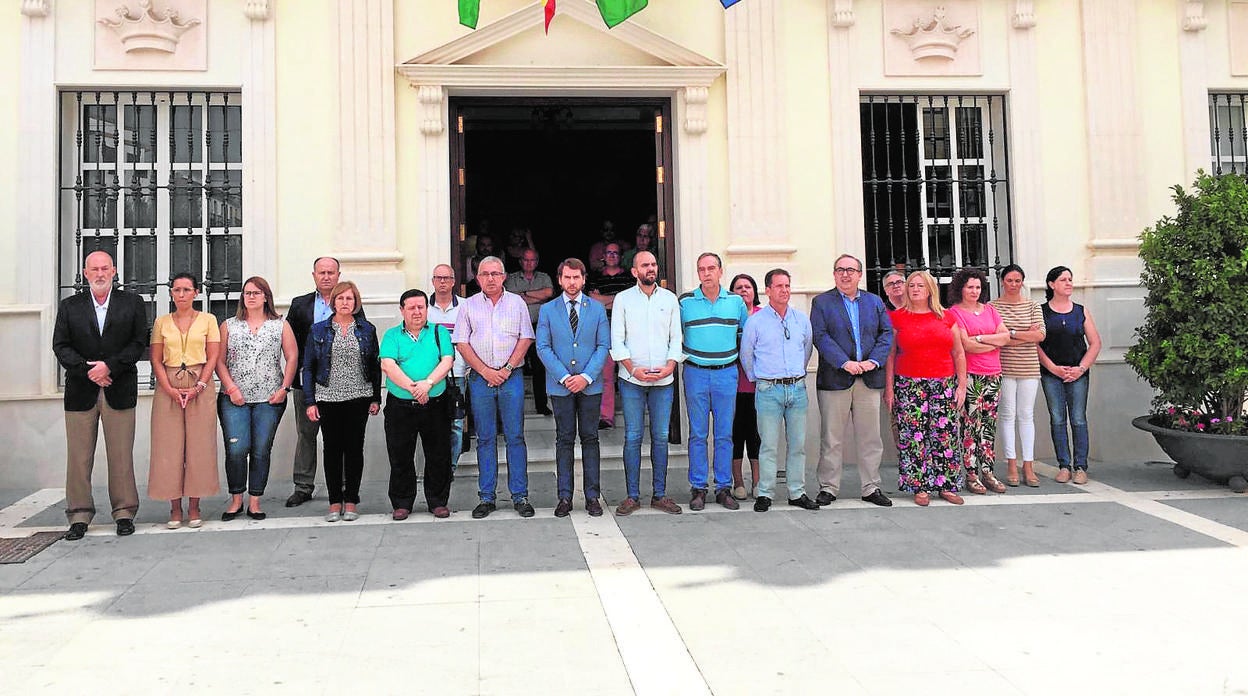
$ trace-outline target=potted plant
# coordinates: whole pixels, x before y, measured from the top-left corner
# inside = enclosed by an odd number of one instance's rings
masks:
[[[1248,180],[1238,174],[1212,176],[1200,171],[1190,192],[1177,185],[1173,187],[1177,216],[1165,216],[1141,234],[1142,284],[1147,290],[1145,323],[1137,329],[1138,342],[1126,353],[1126,362],[1156,390],[1152,414],[1134,419],[1133,426],[1152,433],[1162,449],[1177,462],[1174,471],[1181,478],[1193,471],[1243,493],[1248,487],[1248,420],[1244,417],[1248,383]]]

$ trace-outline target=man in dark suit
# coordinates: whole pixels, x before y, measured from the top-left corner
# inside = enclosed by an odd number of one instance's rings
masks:
[[[885,382],[884,365],[893,340],[893,330],[881,297],[858,288],[862,273],[862,264],[855,256],[844,254],[837,258],[834,267],[835,288],[819,295],[812,301],[811,316],[814,344],[820,355],[817,376],[817,394],[822,424],[818,477],[820,490],[815,499],[821,507],[835,501],[839,491],[843,460],[843,437],[851,426],[858,451],[857,462],[860,474],[862,500],[881,506],[891,506],[892,502],[882,491],[879,470],[883,447],[880,432],[881,391]]]
[[[146,344],[148,325],[143,301],[139,296],[113,287],[116,270],[112,257],[105,251],[94,251],[85,258],[83,275],[90,289],[61,301],[54,326],[53,351],[66,372],[64,402],[67,441],[66,510],[70,526],[64,538],[71,541],[83,538],[95,513],[91,482],[99,426],[102,421],[106,444],[110,504],[119,537],[134,533],[133,521],[139,502],[133,467],[133,451],[137,397],[137,362],[142,356]]]
[[[314,261],[313,274],[316,289],[312,292],[293,298],[286,318],[297,341],[299,354],[299,366],[303,365],[306,343],[312,324],[331,318],[333,310],[329,302],[329,295],[340,278],[340,262],[334,257],[319,257]],[[317,437],[320,423],[309,420],[304,408],[294,408],[297,440],[293,464],[293,477],[294,490],[285,503],[286,507],[295,507],[311,500],[313,496],[317,465]],[[302,370],[297,370],[292,387],[293,404],[303,404],[301,377]],[[357,316],[365,318],[362,303]]]
[[[569,258],[559,265],[557,274],[563,293],[540,308],[536,334],[537,355],[546,368],[546,388],[552,402],[556,428],[556,455],[558,498],[554,516],[566,517],[572,509],[574,450],[574,440],[579,430],[583,459],[584,489],[586,509],[591,516],[600,516],[604,513],[600,501],[600,456],[598,419],[604,385],[603,367],[610,345],[610,328],[603,304],[586,296],[582,291],[585,283],[585,265],[579,259]]]

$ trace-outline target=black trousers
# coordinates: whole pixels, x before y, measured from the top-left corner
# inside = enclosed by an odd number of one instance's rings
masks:
[[[425,461],[424,467],[425,499],[430,511],[448,504],[452,477],[450,443],[452,418],[450,400],[445,393],[423,404],[388,394],[384,414],[386,441],[391,470],[389,485],[389,497],[393,508],[412,510],[417,492],[417,482],[414,460],[418,436],[422,445]]]
[[[352,503],[359,504],[359,491],[364,463],[363,448],[371,398],[364,397],[342,402],[317,402],[324,445],[324,471],[330,504]]]
[[[529,347],[525,357],[525,372],[531,377],[535,408],[541,410],[550,408],[546,388],[546,370],[544,365],[537,354],[536,341]]]

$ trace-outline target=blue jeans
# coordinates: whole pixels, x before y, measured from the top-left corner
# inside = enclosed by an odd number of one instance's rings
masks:
[[[468,382],[471,404],[477,431],[477,456],[479,475],[479,497],[482,502],[495,502],[498,466],[497,421],[501,417],[508,459],[508,486],[513,502],[527,498],[527,449],[523,432],[524,385],[522,371],[516,370],[498,387],[492,387],[479,375],[473,372]]]
[[[600,449],[598,433],[599,411],[603,395],[579,393],[566,396],[550,396],[556,427],[555,451],[556,455],[558,497],[562,500],[570,500],[573,492],[574,443],[578,430],[582,447],[582,460],[584,493],[587,500],[598,498],[600,494]]]
[[[462,451],[464,426],[465,418],[456,418],[452,417],[451,427],[450,456],[452,475],[455,471]],[[458,377],[448,376],[448,384],[455,384],[462,392],[465,388],[464,377]]]
[[[1090,373],[1086,373],[1074,382],[1067,383],[1046,371],[1042,371],[1041,380],[1050,417],[1051,433],[1053,444],[1060,468],[1071,469],[1071,451],[1067,430],[1068,421],[1073,439],[1074,468],[1087,470],[1088,465],[1089,435],[1086,412]]]
[[[286,408],[286,401],[276,406],[266,402],[248,403],[241,406],[234,405],[224,393],[218,396],[218,414],[222,426],[225,450],[225,467],[229,493],[235,495],[247,492],[254,497],[264,494],[269,474],[271,453],[276,431]]]
[[[708,369],[686,364],[684,371],[684,391],[689,422],[690,440],[688,447],[690,484],[693,489],[708,490],[708,466],[713,461],[715,491],[731,488],[732,429],[735,411],[737,374],[735,367]],[[711,420],[713,416],[713,459],[708,456],[707,438],[711,433]]]
[[[805,438],[808,398],[804,381],[793,384],[780,384],[759,380],[756,384],[755,405],[761,442],[759,456],[760,479],[756,492],[757,496],[773,497],[777,473],[777,457],[780,427],[783,421],[786,438],[786,477],[789,500],[798,499],[805,493]]]
[[[643,424],[648,410],[650,429],[650,454],[653,473],[653,498],[664,498],[668,465],[669,431],[673,398],[673,388],[671,384],[660,386],[640,386],[622,379],[619,383],[619,391],[623,404],[623,414],[625,429],[625,439],[623,457],[626,479],[627,496],[640,502],[640,485],[641,447],[643,436]]]

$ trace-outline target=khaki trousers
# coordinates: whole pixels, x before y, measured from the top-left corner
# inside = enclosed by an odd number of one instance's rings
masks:
[[[857,463],[861,480],[861,495],[865,497],[881,488],[880,466],[883,450],[880,428],[880,413],[882,390],[869,389],[861,379],[855,379],[850,389],[835,391],[816,391],[821,417],[821,435],[820,454],[817,474],[821,491],[826,491],[838,496],[843,466],[843,441],[847,430],[851,428],[858,451]]]
[[[102,422],[105,439],[108,471],[108,487],[113,520],[134,519],[139,503],[133,464],[133,449],[135,433],[135,408],[117,410],[108,406],[103,389],[100,389],[96,405],[87,411],[65,411],[67,455],[66,489],[67,515],[69,523],[90,523],[96,511],[94,506],[91,483],[99,426]]]
[[[175,500],[184,497],[201,498],[217,494],[220,490],[218,474],[216,396],[214,383],[208,379],[206,389],[182,408],[178,401],[157,388],[153,398],[151,424],[151,460],[147,495],[154,500]],[[184,369],[162,366],[166,370],[171,385],[182,390],[194,387],[203,366],[191,366]]]

